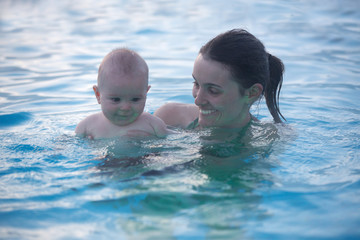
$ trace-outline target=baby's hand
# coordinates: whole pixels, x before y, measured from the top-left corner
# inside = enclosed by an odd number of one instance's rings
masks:
[[[94,140],[94,137],[91,135],[87,135],[86,138],[90,140]]]

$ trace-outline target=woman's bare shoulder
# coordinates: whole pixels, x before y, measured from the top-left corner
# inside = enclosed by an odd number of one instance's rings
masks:
[[[168,125],[176,127],[186,128],[188,124],[189,124],[198,117],[199,111],[197,106],[193,104],[178,103],[172,102],[171,103],[167,103],[165,104],[155,111],[154,115],[160,118]]]

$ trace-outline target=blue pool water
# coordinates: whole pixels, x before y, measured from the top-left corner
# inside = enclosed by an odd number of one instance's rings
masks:
[[[306,1],[228,1],[206,0],[184,1],[157,0],[151,1],[83,0],[77,1],[1,0],[0,8],[0,239],[360,239],[360,2],[354,0]],[[192,64],[201,45],[219,33],[237,27],[245,28],[262,40],[269,51],[284,61],[286,69],[280,103],[281,111],[287,119],[287,126],[278,126],[279,138],[273,138],[267,124],[271,119],[262,100],[251,111],[263,121],[252,127],[253,140],[245,144],[241,140],[213,141],[209,132],[180,132],[167,138],[132,142],[123,140],[92,141],[76,138],[74,132],[75,125],[86,116],[100,110],[91,90],[96,81],[97,68],[104,55],[114,48],[126,46],[139,52],[149,64],[151,89],[145,111],[152,112],[167,101],[192,103]]]

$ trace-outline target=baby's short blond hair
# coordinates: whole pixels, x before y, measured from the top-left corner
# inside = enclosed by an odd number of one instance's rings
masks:
[[[119,48],[112,51],[105,56],[99,67],[97,80],[99,88],[104,78],[105,73],[109,71],[114,71],[117,73],[126,75],[135,74],[143,74],[147,85],[148,83],[148,67],[145,61],[139,54],[134,51],[127,48]]]

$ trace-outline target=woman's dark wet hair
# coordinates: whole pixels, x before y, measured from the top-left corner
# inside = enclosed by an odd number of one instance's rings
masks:
[[[245,89],[249,88],[259,82],[263,87],[263,94],[265,97],[267,106],[276,123],[282,122],[281,118],[285,120],[279,109],[279,95],[282,85],[284,66],[281,60],[274,56],[266,52],[264,45],[254,36],[245,30],[241,29],[233,29],[217,36],[204,45],[200,50],[200,52],[206,60],[207,58],[221,63],[228,67],[236,81]]]

